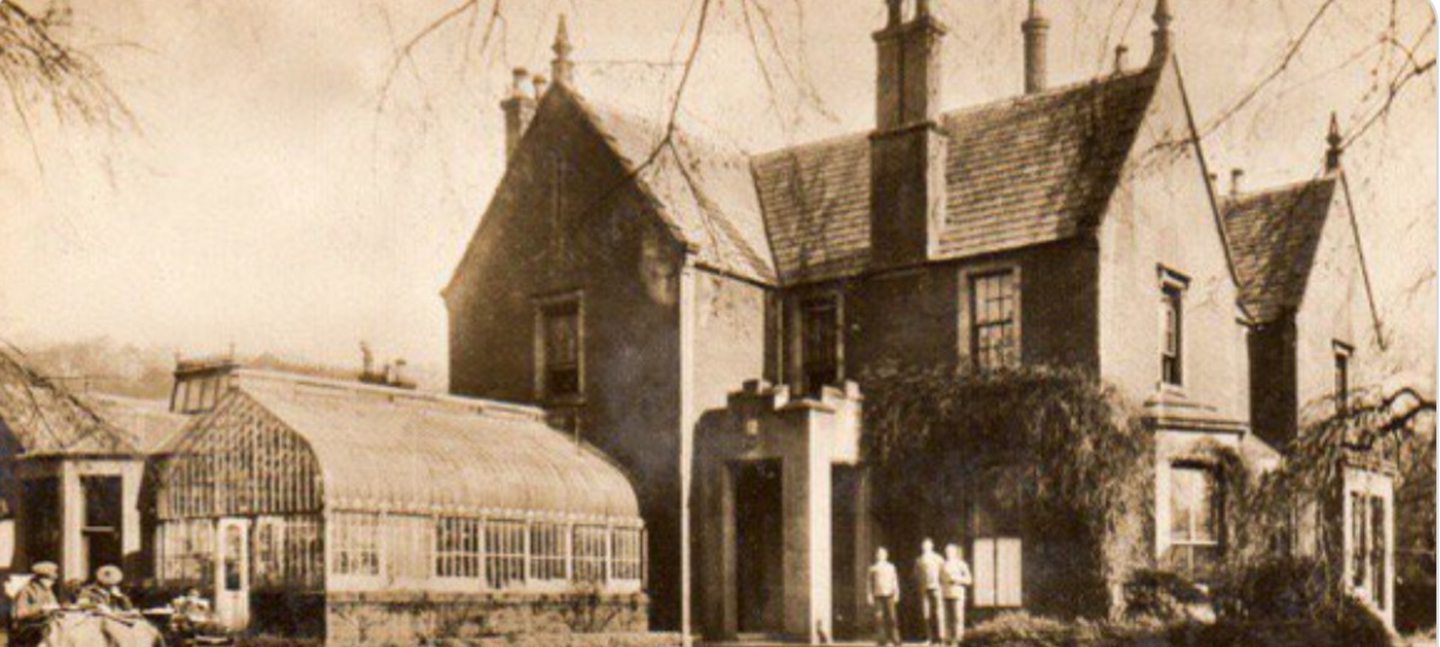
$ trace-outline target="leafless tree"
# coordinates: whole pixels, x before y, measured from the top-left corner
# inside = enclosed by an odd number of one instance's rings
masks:
[[[16,120],[30,144],[37,165],[43,167],[33,130],[37,111],[47,110],[62,123],[73,123],[112,130],[136,128],[137,123],[125,101],[113,90],[103,69],[90,55],[68,42],[64,36],[71,25],[71,9],[65,0],[55,0],[42,9],[27,8],[14,0],[0,0],[0,82],[10,116]]]

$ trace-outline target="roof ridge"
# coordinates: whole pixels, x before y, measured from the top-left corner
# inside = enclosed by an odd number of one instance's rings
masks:
[[[1023,104],[1053,97],[1071,92],[1097,87],[1114,82],[1135,79],[1157,70],[1151,68],[1142,68],[1107,75],[1088,78],[1049,88],[1035,93],[1012,95],[946,110],[937,115],[937,120],[945,120],[976,112]],[[840,143],[847,140],[867,137],[874,128],[830,135],[817,139],[767,150],[750,155],[754,161],[763,161],[758,158],[773,158],[788,153],[816,148]]]
[[[240,378],[240,387],[243,391],[248,383],[286,384],[295,387],[287,393],[297,395],[319,395],[324,394],[345,395],[382,404],[430,405],[432,411],[443,413],[456,413],[496,417],[499,413],[544,421],[544,412],[538,408],[513,402],[460,396],[449,394],[346,381],[268,369],[251,369],[241,368],[233,373]]]

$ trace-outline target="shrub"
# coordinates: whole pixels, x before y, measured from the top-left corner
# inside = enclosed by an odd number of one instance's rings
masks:
[[[1309,647],[1390,647],[1391,635],[1383,622],[1365,604],[1342,592],[1342,586],[1322,563],[1313,559],[1284,557],[1266,560],[1225,574],[1214,592],[1219,621],[1210,626],[1186,625],[1172,632],[1171,643],[1178,645],[1200,645],[1222,647],[1258,645]]]
[[[1133,621],[1151,621],[1168,624],[1189,619],[1196,615],[1191,610],[1200,605],[1207,605],[1209,600],[1205,592],[1187,579],[1173,572],[1147,569],[1135,572],[1124,587],[1125,619]]]
[[[1216,611],[1222,618],[1232,620],[1258,620],[1284,622],[1307,620],[1314,614],[1327,609],[1333,609],[1338,602],[1339,583],[1332,581],[1323,565],[1316,560],[1305,558],[1279,557],[1236,568],[1222,575],[1215,591]]]
[[[1002,614],[991,620],[981,624],[966,633],[966,646],[997,647],[1050,647],[1070,644],[1069,639],[1073,631],[1072,626],[1053,619],[1018,612]]]
[[[1070,623],[1019,612],[1003,614],[968,631],[964,645],[968,647],[1125,647],[1159,644],[1153,628],[1135,624],[1117,624],[1081,620]]]

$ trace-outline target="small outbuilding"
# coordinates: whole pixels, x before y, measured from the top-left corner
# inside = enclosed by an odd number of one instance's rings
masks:
[[[288,634],[324,635],[329,643],[382,642],[413,644],[421,639],[548,632],[627,632],[646,629],[644,528],[630,480],[613,462],[574,436],[551,427],[540,409],[503,403],[420,393],[402,389],[242,369],[234,372],[213,409],[197,417],[152,468],[155,579],[162,588],[197,586],[213,594],[221,620],[233,627]]]

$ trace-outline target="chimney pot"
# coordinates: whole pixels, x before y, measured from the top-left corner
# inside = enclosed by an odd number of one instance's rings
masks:
[[[1037,0],[1030,0],[1028,17],[1021,26],[1024,35],[1025,57],[1025,94],[1032,94],[1045,90],[1048,82],[1047,75],[1047,58],[1049,21],[1040,12]]]
[[[1240,168],[1233,168],[1231,171],[1231,192],[1232,196],[1238,196],[1242,190],[1242,182],[1245,171]]]
[[[1115,54],[1115,67],[1114,71],[1116,74],[1123,73],[1127,65],[1128,46],[1122,44],[1116,47]]]
[[[516,67],[513,72],[510,96],[501,102],[505,128],[505,155],[507,162],[512,156],[533,116],[535,108],[535,98],[527,91],[526,86],[530,81],[530,75],[524,67]]]
[[[526,96],[525,85],[529,78],[529,74],[526,68],[522,67],[515,67],[512,73],[512,85],[511,92],[514,97],[522,97]]]
[[[543,75],[538,75],[538,74],[532,77],[532,83],[536,100],[543,98],[548,86],[548,79]]]

